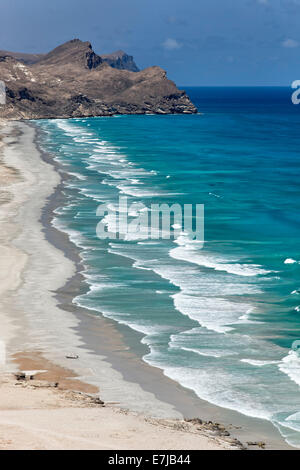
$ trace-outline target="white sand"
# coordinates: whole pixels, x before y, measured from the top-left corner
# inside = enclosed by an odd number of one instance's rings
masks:
[[[147,418],[110,407],[95,407],[83,402],[73,394],[49,388],[35,388],[31,385],[15,385],[11,379],[6,379],[7,383],[0,384],[0,450],[7,449],[36,449],[43,450],[59,449],[63,450],[74,449],[124,450],[129,449],[179,449],[183,450],[192,449],[219,450],[217,449],[231,448],[229,444],[225,445],[221,439],[198,432],[197,427],[188,423]]]

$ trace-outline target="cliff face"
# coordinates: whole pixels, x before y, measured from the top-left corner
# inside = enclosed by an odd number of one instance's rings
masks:
[[[116,68],[122,70],[128,70],[133,72],[137,72],[140,70],[139,69],[134,61],[133,56],[131,56],[127,54],[123,51],[119,50],[111,54],[105,55],[101,55],[102,60],[110,65],[111,67]]]
[[[53,66],[60,67],[64,64],[69,64],[73,63],[80,67],[85,67],[89,69],[95,69],[103,62],[100,56],[99,56],[93,51],[92,46],[90,42],[83,42],[77,39],[74,39],[64,44],[59,46],[44,56],[35,63],[39,65],[35,67],[36,71],[40,66]]]
[[[166,77],[166,72],[158,67],[151,67],[139,72],[116,68],[108,63],[107,56],[99,56],[94,52],[90,43],[77,40],[72,40],[58,47],[46,55],[39,56],[37,61],[29,64],[17,58],[6,55],[0,57],[0,80],[5,81],[7,101],[6,106],[0,106],[0,117],[15,119],[66,118],[70,117],[97,116],[119,114],[136,114],[155,113],[159,114],[176,113],[193,113],[198,112],[184,92],[177,89],[176,85]],[[132,64],[131,58],[127,59],[119,55],[113,60],[128,61]]]

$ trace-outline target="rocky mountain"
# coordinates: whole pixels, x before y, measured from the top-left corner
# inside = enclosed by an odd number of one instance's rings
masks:
[[[115,52],[110,54],[103,54],[98,57],[101,57],[102,61],[108,63],[111,67],[116,68],[122,70],[127,70],[135,72],[139,72],[139,69],[134,61],[133,56],[128,55],[123,50],[119,50]],[[51,54],[33,54],[13,52],[2,50],[0,50],[0,57],[6,56],[10,56],[23,63],[27,65],[31,65],[41,61]],[[58,53],[67,47],[66,45],[62,45],[52,51],[51,55]]]
[[[124,51],[120,50],[111,54],[103,55],[101,55],[102,60],[110,65],[111,67],[116,68],[122,70],[128,70],[133,72],[137,72],[140,70],[139,69],[134,61],[133,56],[127,55]]]
[[[0,57],[6,56],[10,56],[15,58],[17,60],[22,62],[27,65],[30,65],[37,62],[44,57],[44,54],[31,54],[23,53],[13,52],[2,50],[0,50]]]
[[[117,114],[136,114],[155,113],[159,114],[178,113],[196,113],[196,109],[184,91],[177,89],[176,85],[166,77],[166,72],[159,67],[150,67],[144,70],[137,72],[116,68],[107,63],[107,56],[101,57],[94,52],[90,43],[75,39],[62,45],[45,55],[39,56],[37,61],[26,63],[21,58],[5,54],[0,57],[0,80],[5,81],[7,102],[5,106],[0,106],[0,117],[12,119],[69,118],[69,117],[106,116]],[[122,55],[118,55],[117,60],[133,62]]]
[[[81,67],[85,67],[89,69],[96,69],[103,61],[100,56],[95,53],[92,48],[91,43],[87,42],[83,42],[79,40],[75,39],[59,46],[44,56],[36,62],[37,66],[35,69],[39,68],[42,66],[52,66],[59,67],[64,64],[73,64]]]

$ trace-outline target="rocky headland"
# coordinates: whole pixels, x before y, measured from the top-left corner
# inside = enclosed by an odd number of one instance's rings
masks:
[[[108,55],[99,55],[95,53],[90,43],[74,39],[45,54],[25,54],[0,51],[0,78],[6,85],[6,105],[0,106],[0,117],[15,120],[27,119],[87,117],[100,116],[108,116],[116,114],[190,114],[198,111],[184,91],[177,88],[174,82],[168,79],[164,70],[157,66],[150,67],[140,71],[136,65],[132,57],[121,51]]]

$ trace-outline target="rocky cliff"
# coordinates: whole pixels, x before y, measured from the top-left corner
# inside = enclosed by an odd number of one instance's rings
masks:
[[[102,60],[110,65],[111,67],[116,68],[122,70],[128,70],[133,72],[137,72],[140,70],[139,69],[134,61],[133,56],[131,56],[127,54],[123,51],[119,50],[111,54],[105,55],[101,55]]]
[[[127,61],[131,66],[135,65],[132,58],[124,53],[117,52],[115,57],[110,56],[99,56],[94,52],[90,43],[75,39],[62,45],[45,55],[36,55],[35,59],[27,61],[17,55],[13,56],[5,53],[0,57],[0,80],[4,81],[6,86],[6,105],[0,107],[0,117],[12,119],[64,118],[90,116],[107,116],[115,114],[136,114],[155,113],[159,114],[178,113],[196,113],[196,109],[184,91],[178,90],[175,84],[166,78],[166,72],[158,67],[151,67],[138,72],[119,68]],[[108,61],[118,61],[118,68]]]

